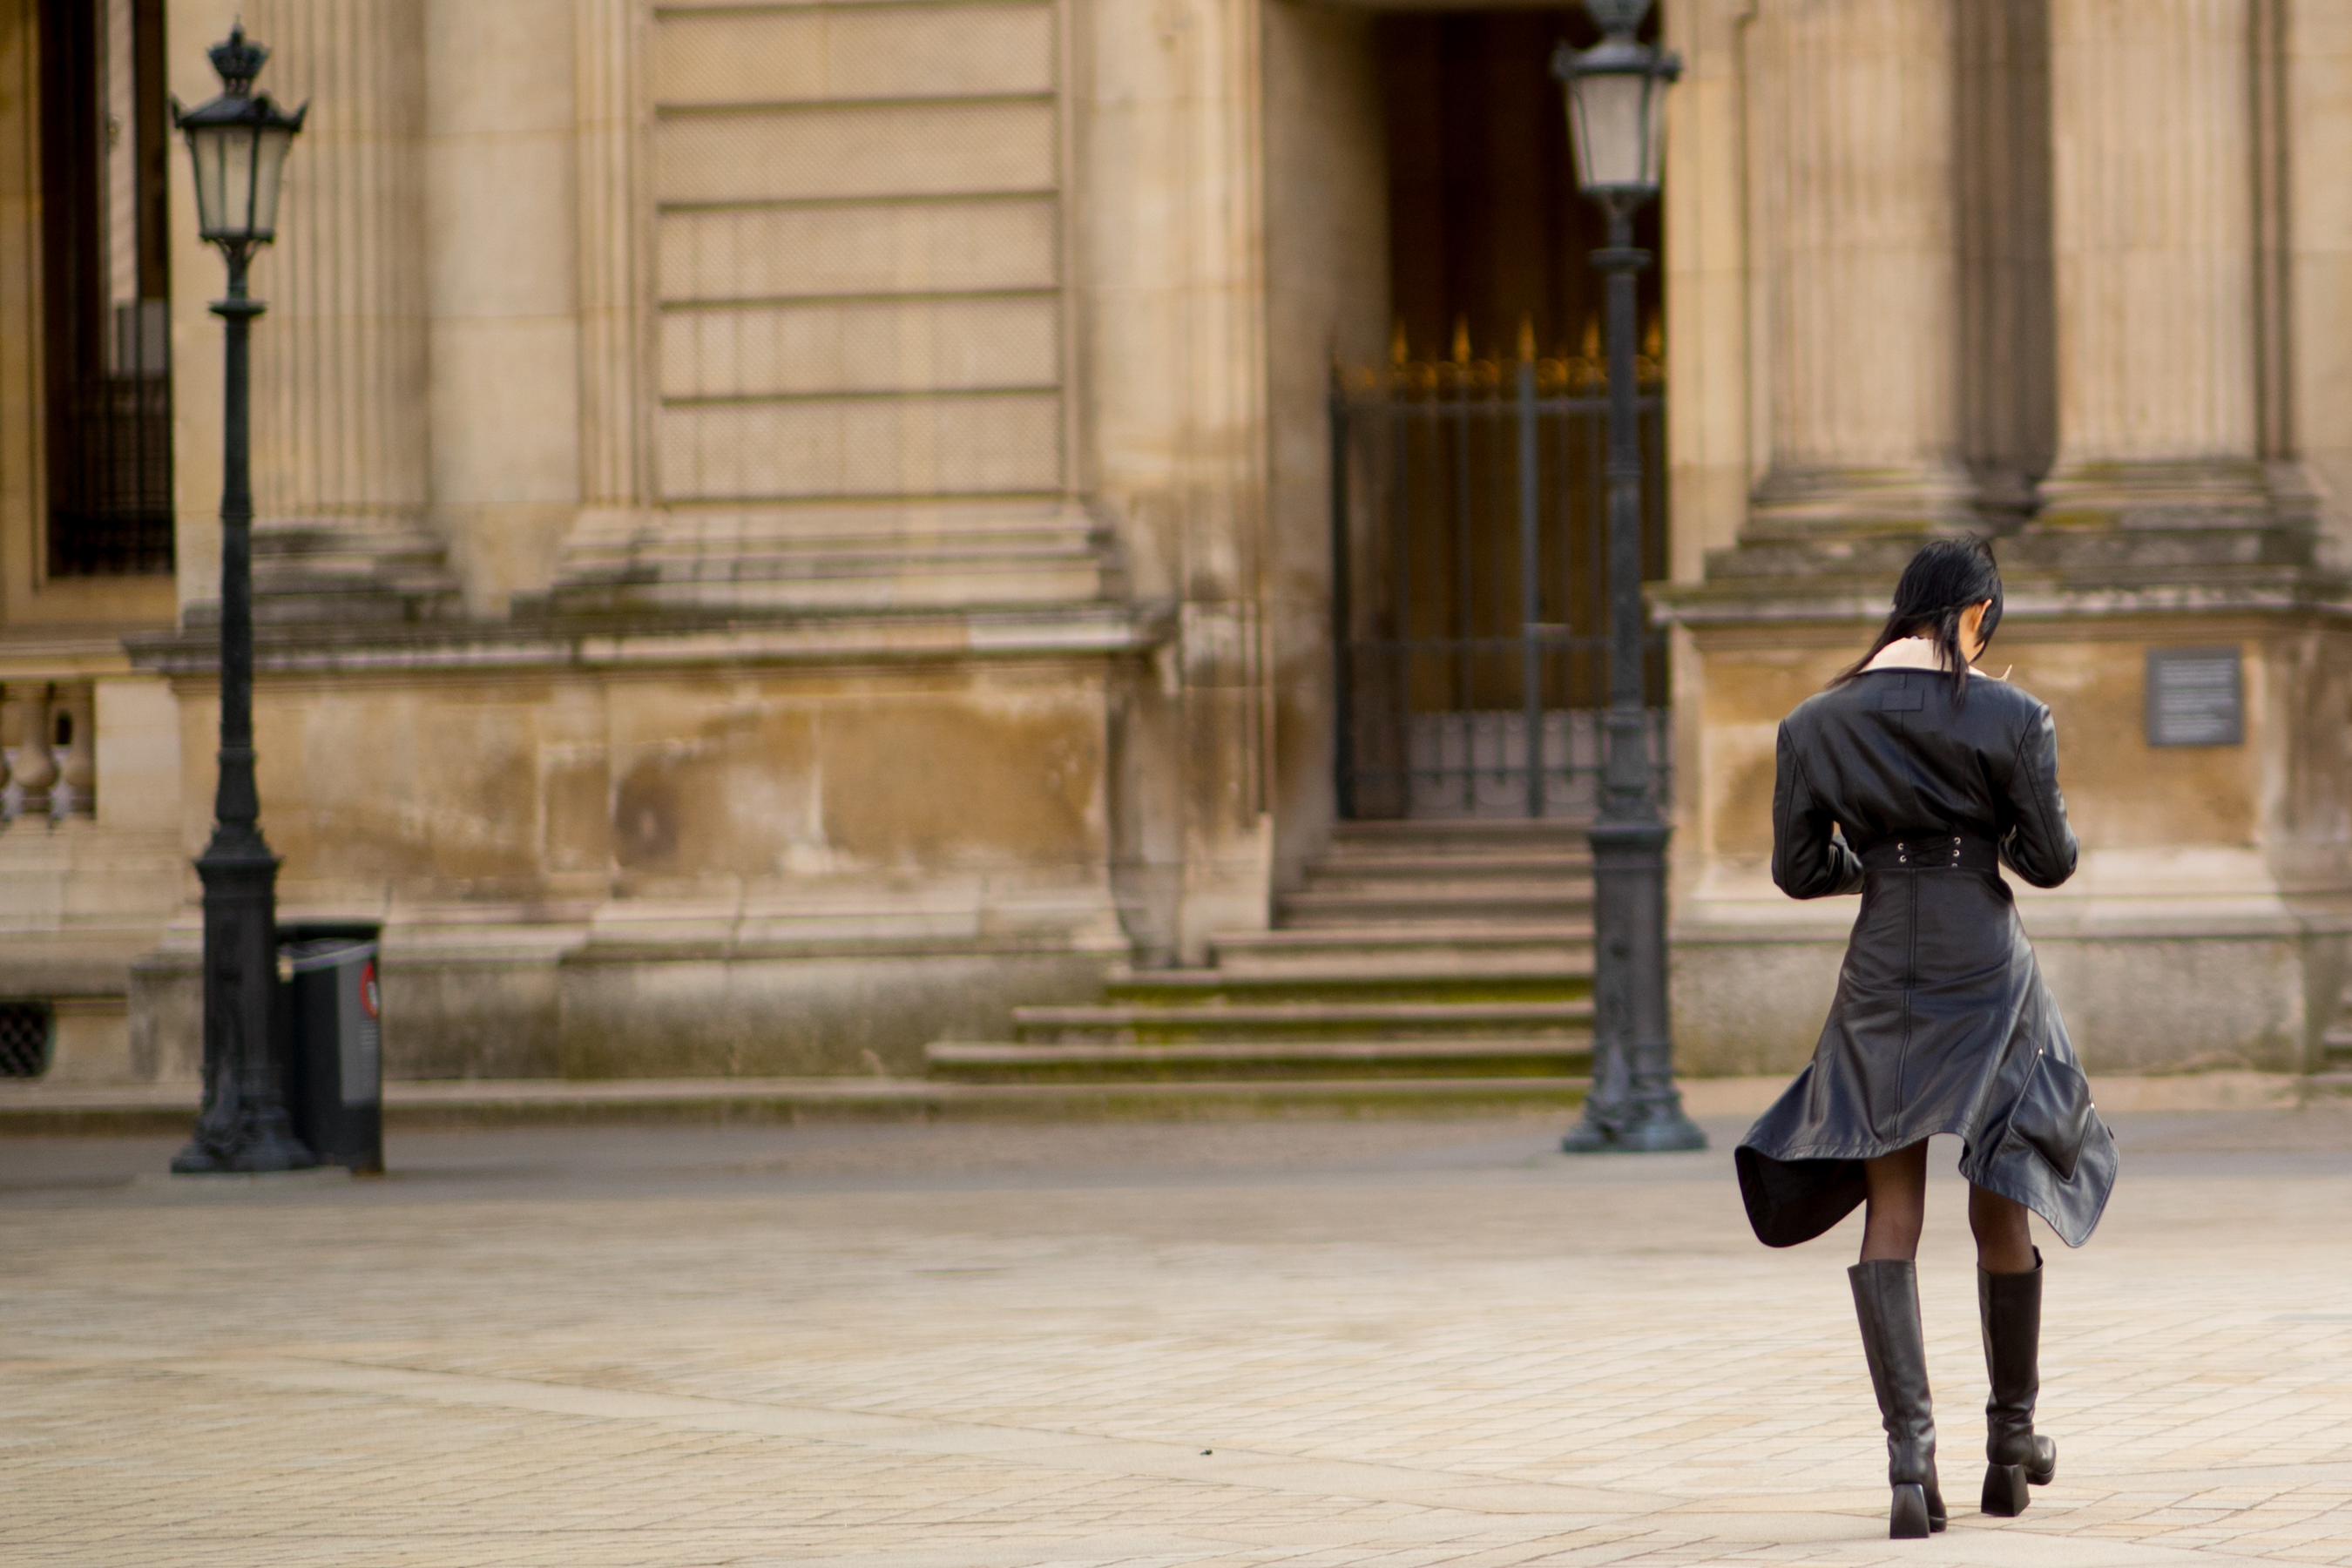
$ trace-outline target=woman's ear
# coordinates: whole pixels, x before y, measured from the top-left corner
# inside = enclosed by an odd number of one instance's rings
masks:
[[[1983,620],[1990,610],[1992,601],[1988,599],[1965,606],[1961,611],[1959,626],[1961,651],[1971,662],[1982,653],[1989,640],[1982,632]]]

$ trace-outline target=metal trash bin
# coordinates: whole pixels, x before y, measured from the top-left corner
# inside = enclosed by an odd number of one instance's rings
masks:
[[[282,924],[278,929],[280,968],[277,1011],[287,1075],[287,1102],[294,1129],[321,1165],[342,1165],[356,1173],[381,1173],[383,1168],[382,1147],[382,1070],[379,988],[376,967],[380,928],[373,924],[320,923]]]

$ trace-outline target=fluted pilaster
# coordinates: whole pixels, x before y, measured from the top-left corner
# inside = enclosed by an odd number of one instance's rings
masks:
[[[1952,0],[1810,0],[1765,6],[1755,23],[1766,85],[1755,162],[1768,253],[1769,472],[1755,496],[1757,524],[1919,526],[1968,516],[1970,489],[1963,469],[1958,226],[1955,168],[1955,25]]]
[[[639,95],[635,60],[640,47],[634,0],[579,0],[575,55],[580,263],[582,501],[588,507],[631,508],[645,502],[645,405],[639,384],[643,352],[640,300],[643,284],[643,230],[636,192]]]
[[[430,489],[425,408],[426,345],[420,140],[425,100],[422,0],[253,0],[244,14],[249,32],[273,50],[261,84],[283,103],[310,102],[307,124],[287,165],[277,240],[257,265],[256,289],[270,308],[254,340],[254,474],[257,516],[257,586],[263,618],[410,617],[446,595],[437,543],[422,529]]]
[[[284,103],[311,102],[310,113],[287,170],[278,240],[257,268],[257,289],[269,300],[268,328],[255,336],[257,512],[264,518],[421,517],[428,496],[423,398],[425,345],[421,241],[422,0],[254,0],[247,13],[247,28],[273,51],[261,85]]]
[[[2043,526],[2261,521],[2269,510],[2260,458],[2252,0],[2051,0],[2059,456],[2043,494]]]

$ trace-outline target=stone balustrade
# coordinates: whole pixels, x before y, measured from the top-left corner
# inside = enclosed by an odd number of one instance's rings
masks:
[[[13,680],[0,686],[0,826],[29,818],[45,818],[53,823],[96,815],[97,772],[93,682],[70,680]]]

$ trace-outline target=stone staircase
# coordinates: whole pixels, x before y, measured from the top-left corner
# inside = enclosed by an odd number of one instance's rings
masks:
[[[1129,972],[1115,978],[1094,1005],[1020,1007],[1010,1043],[938,1042],[927,1052],[933,1079],[967,1083],[1098,1088],[1118,1099],[1234,1097],[1273,1103],[1354,1100],[1396,1104],[1575,1103],[1589,1072],[1591,1007],[1591,868],[1581,823],[1471,822],[1344,824],[1298,890],[1279,900],[1274,929],[1215,937],[1204,968]]]
[[[2341,1076],[2352,1079],[2352,984],[2347,984],[2339,997],[2334,1018],[2322,1036],[2322,1058],[2316,1068],[2317,1071],[2331,1078]]]

